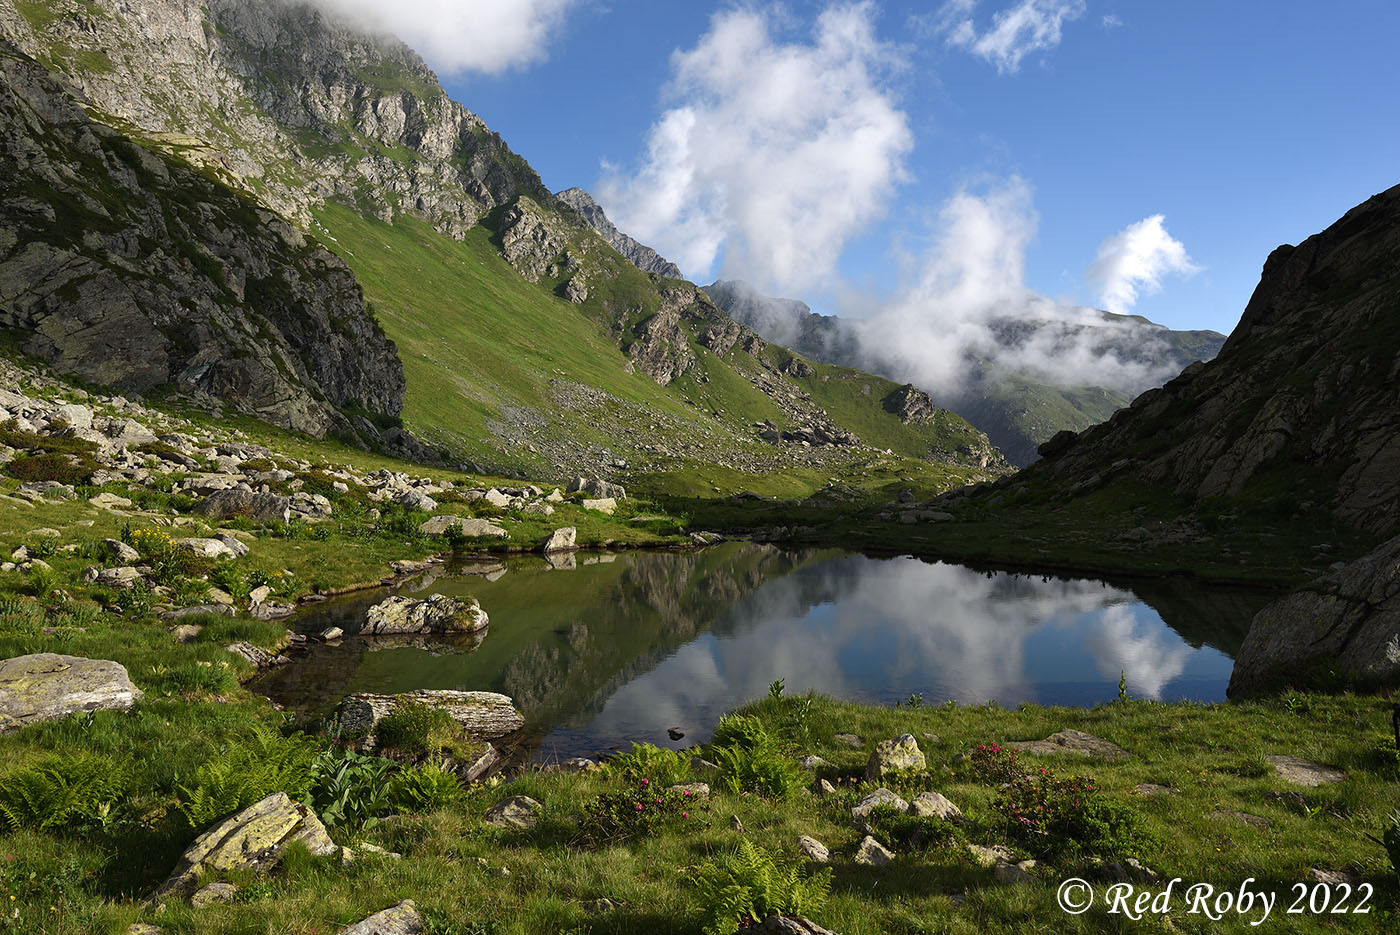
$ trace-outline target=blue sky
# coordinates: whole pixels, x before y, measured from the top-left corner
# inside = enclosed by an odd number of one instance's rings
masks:
[[[692,278],[742,277],[825,310],[858,315],[916,290],[932,265],[961,262],[959,215],[948,208],[959,195],[1000,206],[983,216],[984,252],[1000,258],[979,275],[1021,275],[1025,289],[1063,302],[1100,305],[1114,283],[1119,306],[1174,327],[1231,330],[1271,249],[1320,230],[1363,199],[1400,181],[1400,121],[1395,120],[1394,40],[1400,33],[1400,3],[1363,0],[1342,3],[1083,0],[956,0],[951,4],[685,4],[613,0],[520,0],[520,15],[542,17],[511,61],[455,61],[450,42],[424,51],[454,98],[479,114],[537,169],[552,190],[578,185],[596,193],[621,225],[678,261]],[[871,103],[891,124],[872,145],[876,179],[849,185],[850,167],[803,164],[805,197],[827,185],[836,216],[735,220],[732,203],[717,211],[706,178],[755,170],[817,131]],[[870,27],[858,51],[834,59],[856,88],[822,87],[836,109],[810,115],[785,138],[762,140],[763,116],[743,112],[777,71],[749,67],[765,59],[802,62],[824,82],[836,66],[817,49],[823,15]],[[647,159],[658,123],[696,109],[712,123],[687,146],[729,151],[691,180],[679,213],[656,210],[656,186],[678,167]],[[1088,273],[1108,240],[1159,214],[1144,261],[1161,282],[1154,293],[1139,275],[1134,303],[1130,268],[1092,282]],[[1059,26],[1036,37],[1031,28],[997,46],[996,19],[1019,12]],[[796,256],[776,257],[760,241],[763,229],[810,241]],[[733,62],[724,58],[724,42],[757,31],[760,38]],[[785,180],[759,175],[737,191],[758,192]]]

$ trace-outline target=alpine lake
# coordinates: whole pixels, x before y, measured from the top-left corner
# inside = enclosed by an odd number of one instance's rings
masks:
[[[578,553],[439,565],[390,589],[369,590],[312,606],[290,623],[294,630],[314,635],[333,625],[346,630],[342,640],[294,645],[292,662],[259,678],[251,687],[306,719],[328,714],[351,692],[399,693],[416,689],[486,690],[508,694],[523,713],[527,726],[504,744],[509,761],[521,765],[627,749],[633,740],[677,749],[708,740],[718,718],[781,681],[788,695],[811,691],[870,704],[1023,704],[1090,706],[1118,698],[1121,682],[1130,696],[1160,700],[1223,701],[1235,653],[1253,616],[1272,596],[1265,592],[1209,587],[1185,579],[1135,580],[1129,584],[972,568],[910,557],[877,558],[835,549],[799,550],[733,541],[692,552]],[[356,636],[368,608],[392,593],[423,597],[434,592],[478,599],[491,618],[488,630],[468,638]]]

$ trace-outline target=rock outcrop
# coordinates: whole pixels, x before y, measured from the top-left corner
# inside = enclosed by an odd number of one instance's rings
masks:
[[[682,279],[683,275],[679,267],[659,255],[655,250],[642,244],[616,228],[601,206],[597,204],[588,192],[579,188],[571,188],[557,193],[555,197],[575,211],[590,227],[601,235],[614,249],[642,271],[673,279]]]
[[[127,710],[142,696],[142,692],[132,684],[125,667],[116,662],[50,653],[41,653],[15,657],[0,661],[0,732],[77,713],[108,709]]]
[[[21,334],[25,351],[67,374],[136,394],[167,386],[200,399],[219,398],[277,424],[319,436],[333,432],[379,438],[373,422],[345,415],[345,409],[392,421],[402,408],[405,383],[397,352],[365,308],[360,288],[343,262],[281,218],[188,164],[97,121],[44,67],[0,38],[0,173],[7,181],[0,203],[0,324]]]
[[[1375,685],[1400,683],[1400,535],[1358,560],[1339,569],[1320,580],[1263,608],[1253,619],[1232,671],[1227,694],[1234,697],[1281,685],[1294,678],[1305,681],[1320,670],[1331,669],[1362,684]]]

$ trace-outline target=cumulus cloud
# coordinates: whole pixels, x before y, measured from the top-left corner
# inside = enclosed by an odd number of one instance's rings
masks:
[[[504,3],[493,0],[312,0],[316,5],[340,14],[362,27],[395,35],[421,55],[432,67],[445,72],[476,71],[494,74],[545,58],[548,42],[576,0],[513,0]]]
[[[942,209],[938,233],[930,250],[915,260],[916,274],[891,298],[875,303],[852,301],[843,306],[865,368],[912,382],[940,396],[955,398],[978,378],[1017,373],[1056,385],[1100,385],[1134,394],[1171,376],[1175,368],[1155,353],[1163,346],[1152,328],[1135,322],[1105,319],[1098,310],[1056,302],[1029,290],[1024,281],[1025,255],[1038,227],[1030,186],[1020,177],[989,181],[956,193]]]
[[[913,143],[909,123],[883,79],[905,64],[898,49],[876,38],[872,3],[834,4],[819,16],[807,41],[786,42],[774,34],[780,26],[773,15],[744,7],[719,13],[694,49],[675,52],[669,94],[674,104],[651,129],[644,163],[634,174],[607,173],[598,187],[599,200],[619,227],[658,249],[694,278],[707,279],[722,256],[724,274],[753,280],[770,289],[796,291],[827,281],[847,241],[884,213],[889,198],[904,175],[903,162]]]
[[[1063,24],[1081,17],[1087,8],[1084,0],[1023,0],[1014,6],[995,13],[989,26],[979,29],[974,20],[978,0],[948,0],[936,15],[936,31],[943,33],[949,45],[966,49],[994,64],[1001,73],[1015,73],[1026,55],[1053,48],[1061,41]]]
[[[1086,277],[1096,288],[1099,299],[1106,309],[1122,314],[1130,311],[1141,294],[1149,294],[1160,290],[1163,278],[1170,274],[1189,275],[1199,270],[1189,257],[1183,244],[1169,235],[1164,227],[1164,215],[1157,214],[1132,224],[1103,242]]]

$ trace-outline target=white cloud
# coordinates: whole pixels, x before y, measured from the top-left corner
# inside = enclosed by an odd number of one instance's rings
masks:
[[[1099,385],[1135,394],[1173,375],[1171,365],[1151,361],[1160,340],[1152,329],[1133,322],[1107,322],[1097,310],[1060,303],[1032,292],[1024,283],[1025,254],[1038,228],[1030,186],[1017,176],[958,191],[941,210],[939,232],[931,249],[914,261],[915,272],[892,298],[875,303],[850,300],[840,308],[855,336],[864,367],[915,383],[943,399],[956,398],[969,384],[973,367],[992,377],[1014,372],[1057,385]]]
[[[1111,312],[1128,313],[1135,304],[1140,294],[1149,294],[1160,290],[1163,277],[1172,274],[1189,275],[1199,270],[1189,258],[1183,244],[1170,236],[1164,226],[1164,215],[1156,214],[1130,225],[1122,231],[1104,241],[1087,275],[1088,280],[1095,285],[1100,302]]]
[[[829,280],[847,241],[884,213],[913,142],[907,115],[899,109],[884,79],[905,64],[899,50],[875,37],[872,3],[830,5],[817,19],[809,42],[784,42],[774,36],[776,16],[744,8],[719,13],[695,48],[675,53],[669,94],[676,102],[651,129],[645,163],[632,177],[609,172],[598,186],[598,198],[618,226],[675,261],[693,278],[706,281],[722,254],[724,275],[749,279],[769,289],[795,292]]]
[[[428,0],[312,0],[316,5],[341,13],[361,27],[393,34],[420,54],[433,68],[446,72],[475,71],[497,73],[545,58],[548,42],[563,21],[566,11],[579,0]]]
[[[1026,0],[994,14],[989,27],[979,30],[973,19],[978,0],[948,0],[937,14],[937,30],[945,34],[948,45],[966,49],[995,64],[1000,73],[1016,73],[1025,56],[1034,52],[1053,48],[1061,42],[1063,24],[1081,17],[1087,8],[1084,0]]]

